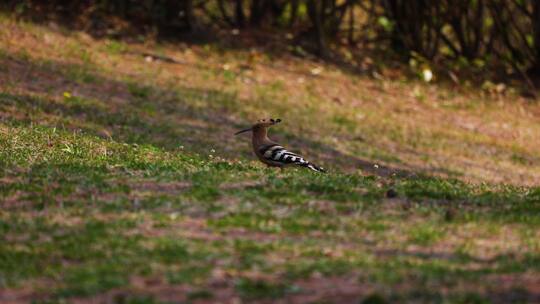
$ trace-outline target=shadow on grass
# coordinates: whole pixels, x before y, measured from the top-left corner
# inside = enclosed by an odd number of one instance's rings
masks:
[[[186,28],[165,29],[154,26],[143,26],[129,19],[122,21],[126,26],[120,31],[116,24],[108,23],[116,18],[124,19],[126,16],[117,16],[110,20],[104,15],[99,14],[85,21],[84,25],[78,19],[81,14],[69,14],[57,15],[59,11],[46,6],[40,6],[41,11],[37,12],[30,6],[25,6],[24,12],[17,17],[40,26],[48,26],[50,30],[64,33],[69,35],[77,31],[82,31],[96,39],[117,39],[121,41],[140,41],[150,36],[161,42],[197,46],[211,47],[219,52],[229,50],[237,51],[256,50],[270,57],[277,58],[297,57],[331,65],[349,74],[371,76],[373,67],[368,70],[359,67],[337,51],[325,57],[318,56],[318,46],[316,36],[309,30],[299,31],[293,40],[286,38],[290,33],[285,30],[251,29],[245,28],[240,31],[232,31],[225,29],[217,30],[211,27],[205,28],[200,27],[191,31]],[[183,63],[180,61],[169,57],[151,53],[132,53],[171,63]],[[14,15],[12,5],[0,5],[0,12],[6,16]],[[279,70],[285,71],[309,77],[314,77],[308,73],[299,73],[284,66],[280,66]],[[356,52],[357,62],[362,60],[367,50],[363,52]],[[378,55],[372,51],[369,51],[371,57]],[[147,31],[151,28],[158,31],[156,33]],[[43,12],[49,10],[50,14]]]

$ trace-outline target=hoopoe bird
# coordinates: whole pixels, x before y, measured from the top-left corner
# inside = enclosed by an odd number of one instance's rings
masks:
[[[296,165],[297,166],[305,167],[317,172],[327,172],[322,168],[306,160],[300,155],[290,152],[280,145],[268,138],[267,131],[268,128],[281,122],[281,119],[261,119],[250,128],[236,132],[235,135],[251,131],[252,133],[252,146],[256,155],[260,161],[271,167],[278,167],[282,169],[288,166]]]

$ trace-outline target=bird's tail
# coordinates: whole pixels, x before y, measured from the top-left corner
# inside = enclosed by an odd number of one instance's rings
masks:
[[[326,173],[326,171],[325,169],[314,164],[309,162],[305,162],[307,163],[300,164],[300,165],[308,168],[314,171],[322,173]]]

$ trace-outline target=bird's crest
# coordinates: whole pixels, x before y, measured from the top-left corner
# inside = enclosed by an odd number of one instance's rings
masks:
[[[254,124],[253,127],[259,126],[260,127],[269,127],[273,125],[277,124],[281,122],[281,119],[277,118],[277,119],[270,118],[268,119],[261,119],[257,121],[258,122]]]

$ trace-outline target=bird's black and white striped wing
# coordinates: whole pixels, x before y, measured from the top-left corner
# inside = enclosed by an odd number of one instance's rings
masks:
[[[324,172],[324,169],[317,166],[307,161],[301,156],[287,150],[283,147],[279,145],[275,144],[262,147],[259,150],[260,153],[266,161],[278,166],[297,165],[306,167],[314,171],[320,172]]]

